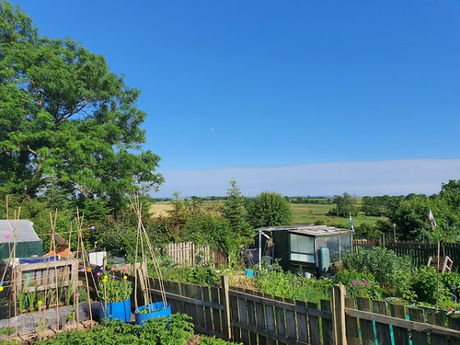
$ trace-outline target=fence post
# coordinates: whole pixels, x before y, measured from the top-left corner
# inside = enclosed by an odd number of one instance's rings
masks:
[[[221,302],[224,306],[224,313],[223,317],[225,318],[225,324],[227,327],[227,329],[223,329],[223,332],[227,334],[228,339],[230,342],[233,338],[232,337],[231,327],[230,308],[229,287],[229,281],[228,276],[224,275],[221,277],[222,283],[222,289]]]
[[[332,317],[334,337],[334,343],[337,345],[347,345],[346,335],[345,312],[345,286],[337,284],[333,286],[332,311]]]

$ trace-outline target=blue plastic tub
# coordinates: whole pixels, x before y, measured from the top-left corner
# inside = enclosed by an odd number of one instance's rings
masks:
[[[251,269],[246,269],[245,273],[246,277],[254,277],[254,271]]]
[[[164,302],[158,302],[145,305],[140,307],[134,311],[135,316],[136,324],[143,326],[143,323],[149,319],[153,318],[164,317],[168,317],[171,313],[171,305],[167,303],[165,307]]]
[[[131,303],[130,298],[120,302],[108,302],[100,301],[100,321],[107,319],[108,321],[116,319],[122,320],[124,322],[131,322]]]

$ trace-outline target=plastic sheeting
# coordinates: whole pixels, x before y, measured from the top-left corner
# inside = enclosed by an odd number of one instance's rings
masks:
[[[44,323],[45,329],[52,328],[56,328],[57,324],[57,312],[55,307],[44,311],[31,313],[22,314],[16,317],[0,320],[0,333],[6,333],[9,329],[11,333],[10,335],[4,334],[0,334],[0,341],[9,337],[15,334],[23,334],[42,330]],[[71,323],[74,322],[74,317],[73,306],[64,306],[59,308],[59,324],[61,327],[67,323]],[[79,302],[78,307],[79,316],[77,319],[79,322],[84,321],[89,319],[89,308],[87,302]],[[98,319],[98,306],[94,305],[92,307],[93,319]]]

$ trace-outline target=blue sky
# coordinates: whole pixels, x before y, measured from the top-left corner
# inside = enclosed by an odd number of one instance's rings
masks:
[[[230,179],[237,179],[244,195],[254,195],[266,190],[289,195],[334,195],[345,191],[359,195],[437,193],[442,182],[460,178],[460,41],[460,2],[456,0],[370,1],[249,1],[237,0],[164,1],[15,0],[32,18],[41,34],[56,38],[72,37],[92,51],[104,55],[113,72],[125,75],[126,84],[142,91],[138,106],[148,114],[146,122],[147,142],[144,146],[162,157],[160,171],[167,180],[155,196],[170,196],[177,190],[184,196],[225,195]]]

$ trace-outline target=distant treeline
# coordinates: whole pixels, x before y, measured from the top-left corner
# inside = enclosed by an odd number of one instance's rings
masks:
[[[333,204],[333,197],[319,196],[286,196],[284,197],[289,203],[302,204]],[[201,197],[193,196],[189,199],[196,199],[202,201],[223,201],[227,200],[228,196],[215,196]],[[171,201],[175,198],[152,198],[156,202],[166,202]],[[245,197],[250,199],[253,197]]]

